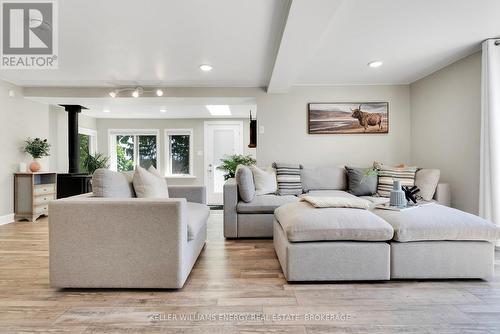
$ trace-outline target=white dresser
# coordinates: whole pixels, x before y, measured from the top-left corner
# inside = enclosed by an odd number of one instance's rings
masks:
[[[15,173],[14,178],[14,186],[15,192],[14,196],[15,216],[15,220],[27,219],[33,222],[41,216],[44,215],[48,215],[48,202],[56,199],[57,189],[57,174],[50,172],[38,172],[36,173]]]

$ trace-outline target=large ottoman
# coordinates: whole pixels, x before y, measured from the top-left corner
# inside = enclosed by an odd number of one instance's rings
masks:
[[[283,205],[275,210],[274,227],[274,246],[280,263],[287,281],[386,280],[390,279],[390,247],[388,242],[393,236],[393,229],[389,224],[368,210],[343,208],[315,208],[306,202],[298,202]]]
[[[390,224],[394,230],[394,237],[391,243],[391,279],[436,279],[459,278],[490,278],[494,272],[494,243],[499,237],[499,229],[493,224],[477,216],[437,204],[429,204],[419,207],[399,212],[379,209],[372,210],[375,214]]]

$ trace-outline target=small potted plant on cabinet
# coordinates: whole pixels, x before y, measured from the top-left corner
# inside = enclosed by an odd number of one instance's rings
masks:
[[[47,139],[33,138],[35,139],[29,138],[25,141],[24,151],[32,156],[33,160],[29,166],[31,172],[37,172],[41,170],[41,165],[39,159],[46,156],[50,155],[50,145]]]

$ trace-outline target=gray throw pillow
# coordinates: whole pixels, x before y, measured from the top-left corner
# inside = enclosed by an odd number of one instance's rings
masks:
[[[348,186],[348,192],[356,196],[371,196],[377,192],[377,183],[378,179],[377,175],[373,174],[368,175],[367,172],[372,168],[365,168],[345,167],[347,172]]]
[[[254,199],[256,192],[254,183],[252,170],[248,166],[240,165],[236,168],[235,177],[240,197],[244,202],[250,202]]]
[[[132,183],[132,179],[129,174],[118,172],[113,171],[106,169],[97,169],[94,173],[92,177],[92,182],[93,194],[95,197],[116,198],[131,198],[135,197],[135,195]]]

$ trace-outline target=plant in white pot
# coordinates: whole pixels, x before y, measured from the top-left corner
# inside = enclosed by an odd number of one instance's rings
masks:
[[[34,138],[35,139],[29,138],[25,141],[24,151],[32,156],[33,160],[29,167],[32,172],[37,172],[41,170],[41,165],[39,161],[40,158],[50,155],[50,145],[46,139]]]

